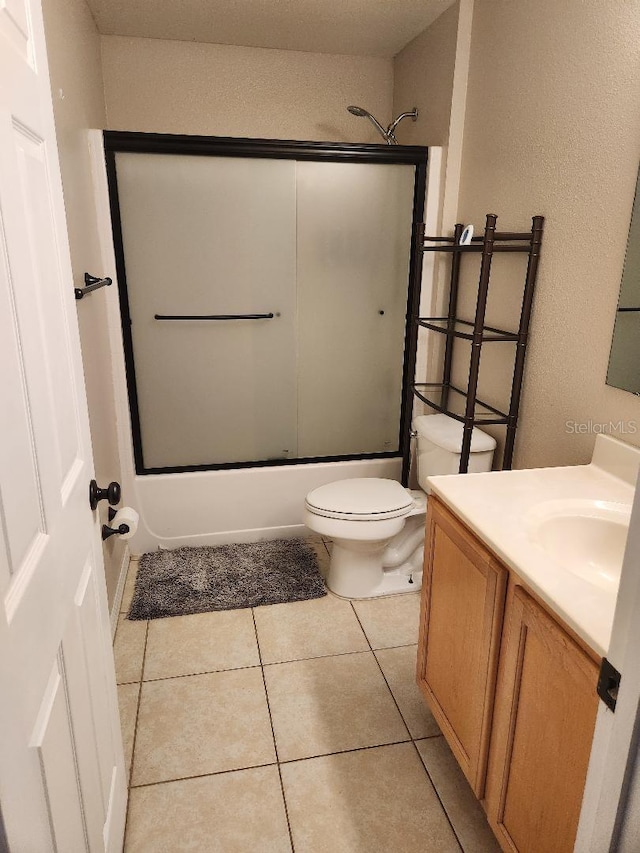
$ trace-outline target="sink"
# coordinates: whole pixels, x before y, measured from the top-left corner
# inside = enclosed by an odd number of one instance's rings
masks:
[[[619,582],[631,511],[630,505],[603,501],[578,499],[546,501],[533,507],[525,517],[530,539],[542,547],[552,559],[566,570],[600,588],[616,592]]]

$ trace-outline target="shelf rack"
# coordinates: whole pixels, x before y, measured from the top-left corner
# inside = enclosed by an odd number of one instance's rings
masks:
[[[415,325],[446,336],[441,383],[413,383],[413,394],[433,410],[443,413],[464,424],[459,472],[466,473],[468,469],[473,426],[490,424],[507,426],[502,467],[509,470],[512,464],[530,320],[543,233],[544,217],[533,216],[531,230],[527,232],[500,232],[496,230],[497,215],[488,213],[483,236],[473,237],[469,244],[459,245],[464,226],[456,223],[451,237],[426,237],[424,224],[419,225],[416,239],[419,266],[426,251],[452,253],[448,310],[447,317],[414,317]],[[522,253],[528,256],[518,331],[510,331],[486,325],[485,319],[493,255],[501,252]],[[509,412],[503,412],[479,399],[477,393],[482,344],[495,342],[516,343]],[[456,317],[462,255],[481,254],[481,260],[475,317],[473,322]],[[461,389],[450,382],[456,338],[472,342],[467,389]],[[455,412],[454,400],[465,413]]]

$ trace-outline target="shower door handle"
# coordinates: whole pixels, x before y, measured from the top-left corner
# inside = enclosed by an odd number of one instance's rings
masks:
[[[274,318],[274,313],[265,313],[263,314],[239,314],[217,315],[165,315],[155,314],[153,319],[167,321],[185,321],[212,320],[216,321],[239,320],[255,320],[270,319]]]

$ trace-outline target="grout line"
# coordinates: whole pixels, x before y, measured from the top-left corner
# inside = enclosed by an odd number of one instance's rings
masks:
[[[369,648],[362,650],[356,650],[311,656],[311,657],[289,659],[280,661],[265,662],[221,669],[207,670],[196,672],[189,672],[168,676],[161,676],[152,678],[142,679],[142,683],[152,683],[167,680],[192,677],[201,675],[214,674],[257,668],[261,666],[266,667],[276,666],[293,663],[297,663],[334,657],[359,654],[367,654],[372,651],[375,655],[375,651],[386,651],[391,649],[406,648],[418,645],[414,643],[378,649],[373,649],[367,641]],[[125,682],[119,682],[119,684],[126,684],[139,683],[135,681],[129,681]]]
[[[446,819],[449,824],[461,850],[464,852],[457,834],[446,809],[445,808],[439,793],[428,771],[416,744],[416,740],[413,736],[406,721],[399,705],[374,650],[369,642],[371,651],[395,705],[406,729],[412,744],[420,762],[423,767],[436,796],[439,802]],[[352,607],[363,631],[364,629],[352,602]],[[369,641],[367,636],[367,643]]]
[[[133,570],[132,560],[130,558],[128,567],[125,579],[125,583],[123,591],[123,597],[120,603],[120,614],[127,614],[131,608],[133,597],[132,595],[127,608],[123,607],[124,599],[124,592],[126,591],[129,580],[129,577]],[[135,575],[137,575],[137,567],[134,573],[134,592],[135,590]]]
[[[449,824],[460,849],[461,853],[465,853],[462,842],[457,833],[454,825],[445,806],[437,786],[431,776],[424,760],[418,748],[415,740],[413,740],[413,745],[418,757],[424,769],[428,779],[439,802],[446,819]],[[420,738],[421,740],[425,738]]]
[[[142,683],[156,683],[161,681],[195,677],[205,675],[241,671],[260,668],[260,664],[251,664],[242,666],[232,667],[225,669],[221,669],[207,670],[195,672],[186,672],[181,674],[168,676],[162,676],[151,678],[143,679]]]
[[[127,830],[130,812],[130,793],[132,789],[132,782],[138,729],[139,718],[142,693],[142,677],[144,670],[149,628],[149,623],[147,619],[140,677],[138,695],[134,725],[134,731],[131,752],[131,759],[127,783],[127,812],[125,822],[124,838],[126,839]]]
[[[317,655],[312,657],[291,659],[292,660],[277,661],[265,663],[262,664],[263,667],[282,666],[282,665],[299,663],[317,660],[321,660],[334,657],[340,657],[352,655],[367,654],[371,652],[370,647],[369,649],[340,652],[333,654],[329,654]]]
[[[379,652],[383,652],[395,649],[414,647],[417,647],[418,643],[416,642],[400,644],[392,646],[385,646],[372,648],[373,653]]]
[[[141,676],[139,684],[138,702],[137,704],[133,738],[131,763],[129,775],[128,786],[130,788],[132,779],[135,754],[135,750],[138,731],[138,726],[142,692],[142,676],[144,672],[144,666],[147,646],[149,625],[147,621],[146,627],[141,670]]]
[[[280,765],[285,765],[307,761],[312,761],[319,758],[324,758],[375,749],[412,743],[410,736],[403,740],[366,745],[367,746],[356,747],[324,753],[315,754],[298,758],[280,760]]]
[[[407,731],[411,742],[421,764],[439,802],[444,815],[462,852],[464,853],[464,850],[456,832],[452,822],[441,798],[439,792],[428,771],[416,744],[416,740],[413,736],[410,731],[403,714],[390,686],[378,659],[374,651],[384,651],[384,649],[373,650],[367,637],[374,658],[377,664]],[[364,630],[352,601],[351,604],[363,632]],[[426,739],[421,737],[417,739],[418,740]],[[409,644],[413,646],[417,644]]]
[[[236,773],[248,770],[259,769],[265,767],[272,767],[276,766],[276,762],[268,762],[266,763],[216,771],[208,773],[203,773],[179,777],[173,777],[169,779],[164,779],[153,782],[143,783],[131,786],[131,790],[136,790],[142,788],[154,787],[159,785],[170,784],[174,782],[181,782],[189,780],[224,775],[231,773]]]
[[[399,705],[391,688],[387,680],[387,679],[368,637],[366,637],[374,659],[384,681],[388,689],[390,695],[404,725],[410,740],[413,740],[413,737]],[[364,633],[364,629],[352,602],[352,608],[361,628]]]
[[[261,672],[266,700],[273,740],[281,792],[287,825],[291,849],[292,853],[295,853],[295,849],[291,827],[287,803],[279,758],[278,753],[278,749],[266,681],[264,666],[262,662],[262,655],[255,617],[255,609],[251,607],[251,611],[253,622],[255,635],[260,663]]]
[[[410,738],[388,742],[380,743],[306,756],[290,759],[282,759],[278,761],[221,770],[160,780],[153,782],[142,783],[130,786],[131,790],[184,781],[192,779],[203,778],[241,772],[266,767],[274,767],[278,765],[285,765],[346,754],[394,746],[414,743],[418,740],[433,739],[443,737],[442,735],[434,735],[427,738],[419,738],[414,741]],[[424,762],[420,756],[421,763],[424,767]]]

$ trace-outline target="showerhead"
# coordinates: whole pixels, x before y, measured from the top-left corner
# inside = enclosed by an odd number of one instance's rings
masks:
[[[389,145],[397,145],[399,144],[394,134],[395,129],[400,122],[405,118],[410,117],[415,122],[418,116],[418,111],[416,107],[411,111],[402,113],[385,129],[370,112],[361,107],[354,105],[350,105],[346,108],[350,113],[358,117],[363,117],[368,118]]]
[[[384,128],[371,113],[361,107],[353,105],[346,107],[350,113],[358,117],[365,117],[372,123],[387,142],[387,144],[396,144],[398,143],[392,140],[387,132]]]

